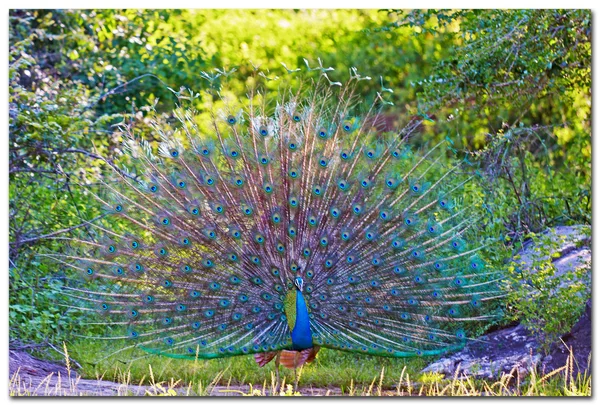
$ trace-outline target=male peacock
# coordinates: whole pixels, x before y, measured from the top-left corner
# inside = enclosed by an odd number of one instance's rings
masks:
[[[88,285],[66,283],[61,291],[72,300],[69,307],[107,315],[103,323],[111,330],[110,339],[125,339],[148,352],[179,358],[203,359],[252,354],[261,367],[275,358],[279,380],[279,364],[294,369],[314,359],[320,347],[392,357],[433,355],[460,348],[467,339],[462,324],[494,317],[487,302],[500,296],[497,273],[487,268],[480,257],[484,242],[468,243],[477,225],[471,176],[460,162],[450,168],[441,164],[442,144],[414,152],[409,138],[423,122],[415,118],[401,131],[383,132],[378,108],[386,103],[383,88],[372,103],[360,102],[355,86],[365,78],[352,68],[347,83],[332,82],[324,68],[318,67],[311,82],[309,74],[287,70],[293,80],[301,79],[294,92],[281,84],[279,90],[265,90],[275,82],[268,79],[264,87],[256,85],[242,101],[229,97],[222,88],[226,75],[204,75],[213,84],[206,92],[214,102],[208,125],[201,126],[192,110],[176,109],[180,130],[167,134],[157,127],[161,140],[156,154],[151,145],[127,132],[124,144],[136,162],[137,177],[117,169],[114,179],[103,181],[103,191],[93,195],[108,210],[103,222],[89,227],[96,237],[73,241],[72,253],[48,255],[86,278]],[[255,79],[268,77],[260,72]]]

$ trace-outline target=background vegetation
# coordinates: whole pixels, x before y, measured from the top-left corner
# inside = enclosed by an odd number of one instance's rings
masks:
[[[73,339],[79,320],[63,316],[65,310],[53,304],[55,298],[48,284],[56,272],[55,265],[38,260],[35,253],[45,250],[62,251],[70,231],[86,232],[86,224],[101,214],[80,183],[93,186],[94,180],[123,159],[118,123],[134,122],[139,133],[153,140],[146,106],[155,105],[154,117],[167,123],[176,100],[171,89],[206,87],[202,72],[237,67],[240,73],[229,82],[233,89],[243,95],[254,63],[281,75],[283,62],[290,69],[303,66],[305,60],[337,68],[332,77],[346,75],[349,67],[356,66],[374,78],[382,77],[386,87],[394,88],[388,118],[399,125],[416,115],[428,118],[422,132],[423,141],[452,140],[456,149],[468,151],[481,165],[481,174],[493,183],[493,199],[488,203],[491,219],[484,236],[502,237],[504,243],[489,254],[488,260],[500,265],[529,238],[549,227],[561,224],[591,224],[591,12],[584,10],[455,11],[341,10],[26,10],[10,11],[9,78],[10,336],[12,346],[46,347],[70,339],[83,355],[104,350]],[[515,293],[506,302],[506,320],[534,317],[549,329],[543,336],[560,334],[571,326],[573,315],[583,310],[581,301],[563,310],[569,322],[556,321],[561,313],[523,305],[522,292]],[[348,356],[334,359],[324,353],[320,362],[363,364],[357,375],[373,364],[364,358]],[[216,367],[235,370],[224,376],[247,382],[241,360],[228,360]],[[376,81],[362,96],[371,98],[380,87]],[[523,275],[508,271],[507,276],[518,285]],[[549,283],[537,280],[542,289]],[[364,373],[365,380],[376,374]]]

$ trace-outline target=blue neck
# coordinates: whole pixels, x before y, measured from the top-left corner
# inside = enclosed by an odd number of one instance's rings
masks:
[[[292,348],[295,350],[301,350],[313,347],[312,338],[310,327],[308,309],[305,301],[301,292],[297,289],[296,294],[296,319],[294,327],[291,334],[292,342]]]

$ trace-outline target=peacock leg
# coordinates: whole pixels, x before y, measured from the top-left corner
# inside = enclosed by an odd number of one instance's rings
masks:
[[[301,361],[300,354],[302,352],[296,352],[294,359],[294,381],[295,379],[294,388],[294,392],[296,392],[298,388],[299,377],[297,372],[298,366],[302,365],[304,363]]]
[[[275,359],[275,366],[276,378],[275,393],[278,393],[280,385],[280,360],[281,352],[278,352]]]
[[[296,392],[298,388],[298,380],[297,367],[294,367],[294,377],[295,381],[294,386],[294,391]]]

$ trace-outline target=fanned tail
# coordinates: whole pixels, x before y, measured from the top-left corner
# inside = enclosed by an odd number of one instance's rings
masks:
[[[467,338],[463,324],[492,318],[487,303],[501,296],[498,273],[484,263],[486,243],[475,239],[480,199],[473,175],[463,163],[446,167],[443,144],[413,150],[409,137],[419,128],[422,120],[414,119],[398,133],[380,131],[379,107],[385,103],[381,95],[371,104],[361,102],[355,87],[364,79],[354,68],[348,83],[340,86],[323,73],[314,81],[304,80],[299,90],[280,89],[274,102],[270,92],[257,86],[245,101],[230,98],[224,90],[208,92],[214,100],[209,121],[200,124],[192,110],[178,109],[179,130],[170,135],[155,127],[161,138],[157,154],[151,145],[126,132],[125,147],[136,159],[137,179],[118,170],[94,198],[108,214],[101,224],[92,225],[97,240],[71,240],[72,253],[46,255],[86,280],[86,284],[69,283],[62,288],[71,308],[108,317],[92,324],[111,326],[111,339],[127,339],[148,352],[181,358],[211,358],[254,353],[266,365],[279,350],[291,350],[290,328],[283,302],[297,275],[305,279],[304,293],[309,307],[310,326],[315,346],[396,357],[435,354],[460,347]],[[313,361],[316,350],[283,354],[280,361],[285,365]]]

